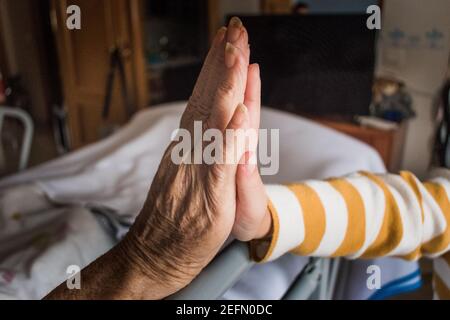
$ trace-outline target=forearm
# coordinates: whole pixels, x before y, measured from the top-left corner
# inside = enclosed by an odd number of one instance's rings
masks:
[[[97,259],[81,271],[81,289],[69,289],[65,281],[44,298],[47,299],[162,299],[176,292],[190,283],[193,279],[213,257],[215,253],[208,254],[211,250],[195,239],[196,234],[191,230],[186,230],[175,224],[165,216],[158,213],[154,204],[158,201],[148,199],[140,214],[124,239],[108,252]],[[197,213],[202,211],[192,209],[188,213]],[[206,256],[200,256],[194,254],[197,250]]]
[[[450,242],[450,230],[447,225],[450,220],[450,207],[446,190],[450,185],[447,179],[423,184],[410,173],[405,172],[400,175],[387,175],[377,176],[365,173],[323,181],[311,181],[283,186],[268,186],[269,197],[271,201],[271,210],[274,225],[272,238],[265,242],[255,240],[252,245],[254,250],[258,247],[261,254],[254,259],[265,261],[274,259],[288,251],[301,255],[314,256],[343,256],[353,258],[370,258],[388,256],[395,256],[407,259],[416,259],[423,255],[432,256],[444,253]],[[260,250],[264,245],[266,250]]]
[[[174,282],[168,281],[166,282],[152,276],[148,272],[144,272],[129,255],[127,249],[123,242],[119,244],[93,262],[81,271],[81,289],[68,289],[66,282],[62,283],[43,299],[62,300],[71,299],[75,300],[106,299],[162,299],[178,290],[178,285]]]

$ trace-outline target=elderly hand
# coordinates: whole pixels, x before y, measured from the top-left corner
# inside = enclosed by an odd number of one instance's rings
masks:
[[[252,177],[259,177],[254,165],[245,162],[238,171],[238,161],[207,164],[174,163],[171,156],[178,142],[173,142],[167,148],[151,186],[147,199],[141,212],[126,237],[116,246],[82,270],[82,290],[68,290],[64,282],[48,295],[47,299],[110,299],[163,298],[185,287],[211,261],[232,231],[240,238],[248,232],[246,224],[249,216],[246,212],[236,215],[236,209],[251,209],[244,198],[236,193],[236,177],[243,179],[245,172],[252,172]],[[180,127],[193,133],[195,121],[201,121],[203,130],[216,129],[220,131],[255,128],[259,127],[259,101],[260,89],[259,66],[249,64],[248,34],[239,19],[233,18],[227,28],[220,29],[215,38],[186,109],[182,117]],[[250,148],[237,142],[236,135],[225,135],[220,151],[226,160],[228,155],[235,159],[248,159],[247,151],[254,152],[255,146]],[[188,159],[193,155],[189,153],[183,158]],[[247,193],[250,188],[242,183]],[[237,196],[240,204],[236,203]]]
[[[166,151],[150,189],[145,205],[129,233],[121,244],[121,248],[133,263],[138,265],[142,272],[167,287],[167,291],[160,293],[164,296],[170,294],[187,285],[210,261],[216,254],[231,232],[235,220],[236,204],[236,172],[238,161],[232,163],[196,164],[183,163],[175,164],[171,158],[172,149],[178,144],[174,141]],[[249,56],[248,35],[240,20],[235,18],[231,20],[228,30],[222,28],[216,36],[181,121],[181,127],[193,133],[194,121],[202,121],[203,129],[214,128],[218,130],[248,128],[250,124],[249,113],[243,102],[257,99],[245,94],[248,70],[254,82],[259,81],[259,70],[257,66],[248,66]],[[237,144],[233,138],[224,140],[223,155],[235,153],[235,157],[239,160],[246,150],[244,146]]]

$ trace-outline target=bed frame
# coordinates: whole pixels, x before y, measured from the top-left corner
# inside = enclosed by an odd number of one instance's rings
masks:
[[[248,244],[238,241],[234,241],[223,250],[219,254],[202,272],[199,276],[192,281],[190,285],[168,298],[172,300],[207,300],[220,299],[226,291],[234,285],[246,271],[247,271],[256,263],[249,258]],[[311,258],[307,264],[296,278],[282,298],[284,300],[300,300],[311,299],[328,300],[333,298],[335,293],[336,283],[341,263],[340,259]]]

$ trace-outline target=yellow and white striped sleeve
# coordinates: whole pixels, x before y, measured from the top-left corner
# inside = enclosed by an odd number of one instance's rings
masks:
[[[450,200],[450,183],[449,179],[439,178],[422,184],[414,175],[408,172],[402,172],[398,175],[391,174],[380,175],[361,172],[341,178],[323,181],[311,180],[297,184],[283,185],[267,185],[266,189],[270,200],[269,208],[273,218],[273,233],[269,242],[257,241],[252,242],[252,254],[257,261],[267,261],[275,259],[289,251],[301,255],[329,257],[340,256],[351,258],[371,258],[385,256],[395,256],[413,260],[423,255],[431,257],[438,256],[449,250],[450,240]]]
[[[311,180],[296,184],[282,185],[267,185],[266,189],[270,202],[269,209],[273,219],[273,232],[269,240],[256,240],[251,242],[251,254],[255,260],[261,262],[273,260],[288,252],[306,256],[333,257],[342,256],[353,259],[358,258],[371,258],[387,256],[395,256],[410,260],[415,260],[422,256],[434,257],[441,256],[450,249],[450,179],[441,177],[422,184],[412,173],[404,171],[397,175],[392,174],[378,175],[362,172],[340,178],[323,181]],[[450,256],[438,259],[438,270],[435,274],[435,284],[437,295],[442,298],[449,297],[450,279]]]

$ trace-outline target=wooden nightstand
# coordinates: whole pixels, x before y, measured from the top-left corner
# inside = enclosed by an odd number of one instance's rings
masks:
[[[407,124],[405,123],[401,124],[398,129],[392,130],[383,130],[365,127],[346,121],[333,120],[318,118],[312,118],[312,120],[316,121],[326,126],[353,137],[368,144],[378,151],[387,168],[391,172],[396,172],[401,169],[401,164],[406,130]]]

